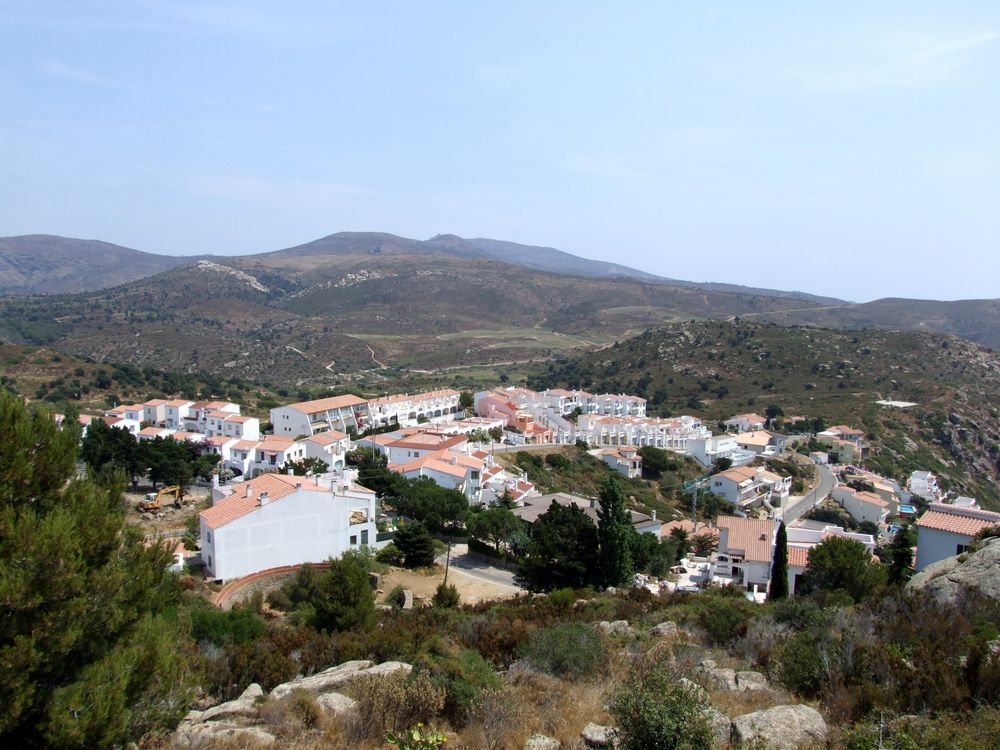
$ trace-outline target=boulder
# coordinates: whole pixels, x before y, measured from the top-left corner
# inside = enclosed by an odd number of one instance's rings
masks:
[[[823,718],[816,709],[803,705],[784,705],[749,713],[733,719],[731,740],[734,745],[748,745],[755,742],[762,744],[770,750],[794,750],[801,745],[812,742],[820,743],[825,742],[827,735],[827,727]]]
[[[766,677],[762,673],[754,671],[740,671],[736,673],[736,685],[738,690],[745,691],[751,691],[766,690],[770,688]]]
[[[689,691],[703,700],[708,701],[709,697],[708,692],[699,684],[685,677],[681,677],[677,682]]]
[[[581,736],[586,747],[597,748],[602,748],[613,747],[613,728],[609,726],[599,725],[591,722],[587,724],[581,732]]]
[[[704,710],[707,719],[712,737],[712,748],[727,748],[729,744],[731,732],[731,723],[730,718],[714,707],[710,706]]]
[[[231,742],[233,747],[248,748],[265,748],[277,746],[277,738],[269,732],[259,727],[241,727],[218,722],[188,724],[184,722],[178,727],[174,736],[175,745],[182,747],[210,747],[222,742]]]
[[[526,742],[524,746],[524,750],[559,750],[562,744],[559,740],[540,734],[533,734]]]
[[[703,667],[698,670],[698,673],[710,689],[733,691],[737,690],[736,671],[728,668],[707,668]]]
[[[1000,538],[991,538],[985,540],[977,551],[939,561],[928,566],[922,571],[914,575],[905,587],[909,591],[925,591],[939,602],[953,606],[961,604],[964,597],[969,594],[1000,602]]]
[[[403,602],[401,606],[402,610],[412,610],[414,605],[414,599],[413,594],[411,590],[403,590],[402,594],[403,596]]]
[[[264,692],[259,684],[253,683],[236,699],[213,707],[201,712],[192,712],[187,716],[186,720],[203,722],[239,716],[252,716],[256,714],[256,705],[258,700],[264,696]],[[196,718],[191,717],[195,713],[201,714]]]
[[[659,624],[650,629],[649,634],[654,637],[665,637],[678,635],[678,628],[676,623],[668,621]]]
[[[632,629],[627,620],[620,620],[611,622],[605,621],[597,622],[597,627],[604,635],[619,636],[627,636],[632,634]]]
[[[355,708],[357,704],[355,700],[345,695],[335,692],[320,694],[316,699],[317,704],[323,711],[332,715],[342,715],[350,712]]]
[[[301,677],[275,687],[269,696],[273,698],[282,698],[297,689],[304,689],[314,693],[324,693],[332,691],[359,677],[389,674],[401,671],[408,674],[412,669],[412,665],[406,663],[395,661],[384,662],[373,666],[372,662],[367,660],[359,660],[344,663],[308,677]]]

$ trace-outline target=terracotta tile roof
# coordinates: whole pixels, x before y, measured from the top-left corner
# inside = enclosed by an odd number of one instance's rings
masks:
[[[250,440],[241,440],[232,446],[232,450],[243,451],[251,451],[261,444],[260,441]]]
[[[141,429],[138,436],[143,436],[152,437],[159,436],[170,432],[167,428],[151,427],[152,426]]]
[[[144,402],[143,406],[154,407],[164,405],[168,402],[162,399],[151,399]]]
[[[236,415],[227,412],[223,412],[226,422],[241,423],[245,423],[256,418],[253,417]]]
[[[718,528],[709,525],[703,522],[695,523],[688,519],[681,519],[664,523],[661,529],[661,536],[665,538],[670,536],[671,531],[676,528],[686,531],[690,536],[694,536],[706,534],[716,538],[720,537],[720,532]]]
[[[331,491],[301,477],[278,474],[265,474],[237,486],[233,494],[221,499],[212,507],[201,512],[199,516],[210,529],[217,529],[252,512],[260,507],[260,496],[263,491],[269,495],[269,502],[273,502],[294,492],[298,489],[331,493]]]
[[[395,464],[387,467],[392,471],[404,474],[423,469],[451,475],[452,476],[464,478],[467,472],[467,467],[455,464],[438,454],[428,454],[404,464]]]
[[[463,435],[439,435],[431,433],[418,433],[386,444],[389,448],[397,448],[432,449],[444,450],[467,442],[467,437]]]
[[[280,452],[286,450],[296,441],[292,438],[279,437],[275,436],[268,436],[256,446],[262,450]]]
[[[340,396],[303,402],[299,402],[287,405],[287,408],[291,408],[304,413],[309,414],[337,409],[359,406],[366,406],[367,402],[365,400],[353,395]]]
[[[735,435],[736,442],[740,444],[751,445],[763,447],[770,445],[774,435],[768,431],[763,429],[750,432],[746,432]]]
[[[325,446],[333,444],[347,438],[347,434],[332,430],[324,432],[318,433],[308,437],[303,438],[301,442],[312,442],[319,445]]]
[[[736,415],[725,422],[730,422],[743,421],[753,423],[766,423],[767,420],[763,417],[755,413],[750,413],[746,414],[742,414]]]
[[[736,467],[717,474],[713,477],[720,477],[728,479],[734,482],[739,483],[756,478],[759,475],[756,469],[749,467]]]
[[[774,538],[776,522],[768,519],[755,519],[726,516],[719,516],[716,522],[719,529],[727,529],[728,533],[725,540],[727,550],[731,552],[742,551],[745,561],[770,563],[772,559]]]
[[[929,508],[917,521],[918,527],[949,532],[960,535],[973,536],[983,529],[1000,523],[1000,514],[979,509],[969,508],[937,503],[932,503]]]
[[[788,546],[788,563],[789,567],[794,567],[805,568],[808,564],[808,557],[810,549],[806,547],[792,546]]]
[[[194,403],[187,400],[179,399],[175,399],[166,402],[166,406],[177,408],[190,405]]]

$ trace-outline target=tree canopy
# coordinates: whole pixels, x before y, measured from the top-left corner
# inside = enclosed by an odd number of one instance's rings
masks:
[[[170,616],[180,594],[172,574],[167,571],[172,556],[164,544],[145,545],[142,532],[125,524],[123,506],[124,472],[104,483],[76,477],[75,464],[79,431],[73,422],[58,429],[49,413],[30,413],[20,401],[0,392],[0,596],[5,614],[0,620],[0,743],[7,747],[109,747],[137,739],[180,718],[187,706],[190,681],[176,617]]]
[[[864,545],[857,541],[838,536],[831,536],[809,551],[808,562],[803,581],[803,592],[843,590],[848,593],[855,602],[860,601],[885,581],[885,569],[873,559]]]
[[[575,505],[563,505],[553,502],[547,511],[539,516],[532,526],[531,537],[517,577],[526,588],[532,591],[546,591],[557,588],[578,588],[590,585],[595,582],[595,574],[599,569],[599,559],[597,528],[583,510]]]
[[[630,551],[630,531],[632,530],[631,517],[625,506],[625,496],[620,484],[616,478],[610,476],[603,481],[600,491],[600,506],[598,512],[598,541],[600,550],[602,583],[607,586],[619,586],[630,579],[634,571]]]

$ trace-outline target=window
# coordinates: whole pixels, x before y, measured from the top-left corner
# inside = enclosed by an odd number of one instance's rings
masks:
[[[351,535],[350,538],[350,545],[352,546],[356,546],[358,542],[357,541],[357,535]]]
[[[361,533],[361,544],[366,546],[369,542],[369,531],[364,529]]]
[[[965,553],[969,551],[970,545],[960,544],[956,548],[956,555],[960,555]]]
[[[212,543],[212,535],[211,531],[208,531],[207,534],[207,541],[208,543]]]

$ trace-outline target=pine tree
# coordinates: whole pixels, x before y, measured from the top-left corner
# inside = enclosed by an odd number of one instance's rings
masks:
[[[424,523],[417,521],[412,521],[399,527],[394,536],[394,543],[404,556],[404,565],[409,568],[422,567],[428,567],[434,565],[434,554],[433,539]]]
[[[602,583],[607,586],[618,586],[629,580],[634,572],[631,556],[629,539],[632,528],[630,516],[625,506],[625,494],[616,478],[607,478],[602,484],[599,495],[600,505],[598,512],[598,539],[600,554]]]
[[[138,739],[182,717],[191,696],[189,668],[174,613],[180,592],[167,568],[173,557],[164,544],[146,545],[141,531],[125,524],[121,494],[126,480],[122,472],[109,485],[75,477],[79,430],[74,422],[58,428],[49,413],[30,413],[21,401],[0,392],[0,600],[4,605],[0,624],[0,745],[7,747],[110,747]]]
[[[888,569],[887,573],[888,583],[892,585],[904,585],[912,574],[913,556],[912,550],[913,540],[908,529],[902,527],[894,537],[888,551]]]
[[[785,525],[782,520],[777,533],[768,596],[768,600],[774,600],[787,598],[789,594],[788,579],[788,560],[787,533]]]

